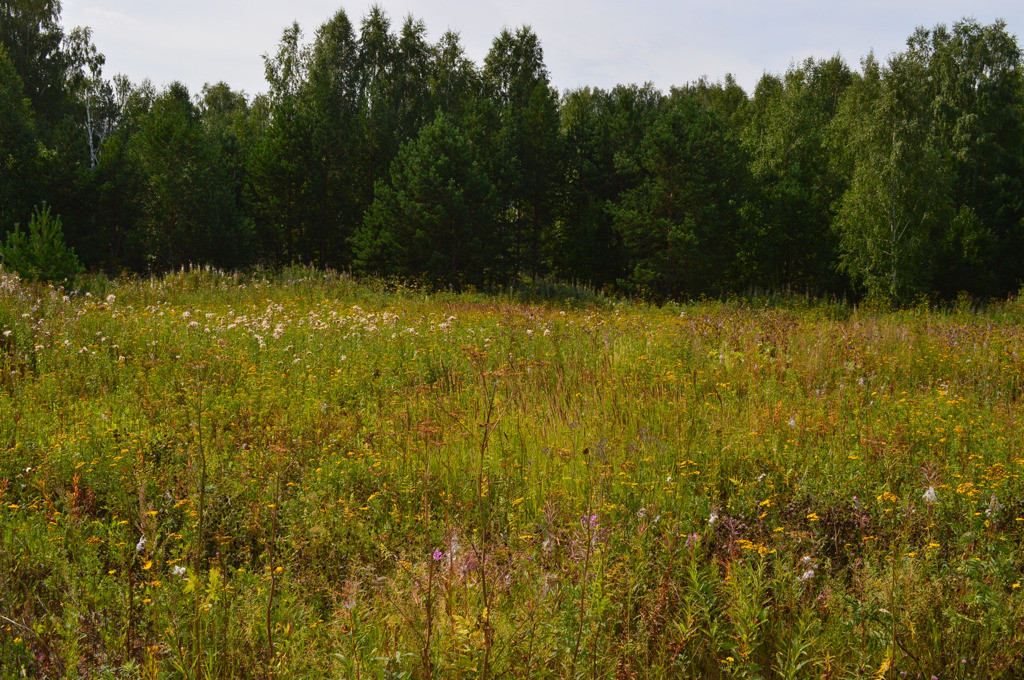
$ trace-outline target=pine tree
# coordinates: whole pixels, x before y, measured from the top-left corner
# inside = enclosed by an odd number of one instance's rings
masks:
[[[723,291],[730,284],[728,276],[734,263],[742,221],[740,212],[749,188],[745,161],[738,144],[719,117],[700,103],[696,96],[678,93],[655,117],[644,135],[635,167],[641,180],[634,188],[627,190],[611,208],[616,227],[629,256],[629,275],[622,283],[631,290],[661,299],[679,295],[692,296]]]
[[[417,138],[403,147],[391,167],[390,181],[377,183],[374,202],[353,242],[356,267],[362,270],[409,277],[421,277],[433,282],[451,285],[480,284],[493,279],[493,253],[489,251],[489,230],[493,223],[494,191],[489,179],[476,162],[468,139],[440,113],[434,122],[422,128]]]
[[[15,271],[24,279],[35,282],[52,282],[70,291],[83,270],[73,250],[68,248],[64,242],[61,217],[52,214],[50,207],[44,203],[34,211],[26,231],[22,231],[17,224],[4,243],[0,248],[0,264],[9,271]]]

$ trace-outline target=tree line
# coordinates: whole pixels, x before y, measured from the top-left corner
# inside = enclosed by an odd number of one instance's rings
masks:
[[[785,289],[820,295],[869,295],[903,302],[926,296],[999,296],[1019,291],[1024,278],[1024,88],[1018,42],[1001,21],[985,26],[972,19],[915,31],[904,50],[882,61],[870,54],[854,70],[839,56],[794,64],[782,75],[765,74],[750,94],[728,76],[660,91],[649,84],[557,91],[550,83],[539,37],[528,27],[500,32],[481,66],[469,60],[453,31],[430,43],[423,22],[410,17],[395,25],[380,7],[372,7],[357,26],[342,9],[307,39],[297,23],[286,28],[277,47],[265,56],[267,92],[250,97],[221,81],[192,94],[178,81],[163,88],[103,74],[104,59],[85,28],[63,29],[59,0],[0,1],[0,235],[9,234],[41,205],[61,218],[64,237],[86,267],[111,273],[159,271],[202,262],[228,268],[295,263],[406,277],[446,286],[506,286],[527,277],[549,276],[654,299]]]

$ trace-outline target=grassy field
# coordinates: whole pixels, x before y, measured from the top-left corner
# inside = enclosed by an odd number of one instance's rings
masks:
[[[386,289],[300,269],[265,278],[196,270],[145,281],[92,284],[93,294],[70,299],[3,274],[0,285],[0,670],[5,677],[176,678],[709,678],[1024,677],[1024,512],[1021,401],[1024,394],[1024,303],[1008,302],[985,309],[883,311],[791,300],[772,307],[720,302],[654,307],[601,300],[528,303],[520,299]]]

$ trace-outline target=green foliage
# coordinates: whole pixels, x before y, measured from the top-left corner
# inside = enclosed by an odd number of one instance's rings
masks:
[[[431,89],[432,98],[431,109],[441,111],[457,124],[463,125],[476,108],[482,87],[482,78],[474,63],[467,58],[457,33],[448,30],[433,48],[433,81]]]
[[[851,88],[852,92],[837,122],[839,133],[848,139],[855,159],[849,190],[842,197],[836,220],[842,252],[839,266],[870,294],[903,303],[928,290],[933,275],[935,239],[950,216],[950,169],[941,154],[929,141],[927,82],[924,75],[925,65],[911,53],[894,56],[884,69],[869,60],[865,65],[865,76]]]
[[[950,30],[941,25],[930,31],[920,30],[909,40],[910,50],[928,60],[928,82],[932,88],[933,144],[947,157],[952,178],[951,200],[956,216],[948,228],[939,266],[944,273],[936,287],[945,297],[954,297],[961,289],[981,294],[998,294],[1013,289],[1024,277],[1024,268],[1018,258],[1002,257],[1002,253],[1018,251],[1024,244],[1024,178],[1024,76],[1019,45],[1001,20],[985,26],[969,19],[955,23]]]
[[[16,272],[25,280],[38,282],[47,282],[62,286],[69,291],[73,289],[77,278],[83,270],[73,250],[69,249],[65,244],[60,216],[52,215],[50,207],[45,203],[34,211],[26,231],[22,231],[19,225],[7,236],[6,242],[0,247],[0,261],[7,270]]]
[[[936,292],[950,298],[962,289],[981,294],[1011,289],[1024,273],[1017,258],[1000,257],[996,252],[1014,252],[1019,248],[1024,207],[1019,198],[1020,164],[1024,162],[1024,127],[1021,115],[1022,80],[1019,47],[1000,22],[985,27],[967,20],[956,23],[951,31],[941,25],[930,31],[920,28],[908,42],[908,50],[892,57],[884,67],[868,58],[861,78],[850,88],[834,124],[833,149],[849,174],[850,189],[843,195],[835,223],[841,242],[840,266],[868,293],[904,302],[924,293]]]
[[[339,11],[332,19],[319,28],[311,55],[305,104],[312,127],[311,145],[322,152],[313,156],[308,176],[309,206],[311,210],[309,236],[311,260],[320,264],[340,267],[352,262],[348,243],[362,219],[365,208],[359,159],[362,147],[363,122],[358,77],[358,46],[351,23],[344,11]]]
[[[673,96],[694,96],[706,107],[714,112],[733,129],[739,129],[746,115],[747,109],[750,102],[747,94],[737,82],[732,74],[726,74],[724,80],[720,82],[712,83],[706,76],[702,76],[697,82],[680,87],[672,87],[670,91]]]
[[[61,4],[59,0],[5,0],[0,6],[0,44],[6,47],[13,67],[24,85],[25,95],[32,103],[46,134],[63,118],[69,98],[67,89],[69,76],[74,76],[72,55],[64,47],[65,34],[60,22]]]
[[[838,254],[835,233],[832,229],[835,204],[845,189],[844,179],[837,170],[826,145],[828,130],[844,92],[853,79],[853,74],[839,57],[824,61],[809,60],[789,70],[782,79],[769,75],[764,76],[755,90],[742,131],[743,143],[749,154],[755,195],[746,215],[747,228],[740,245],[746,282],[771,289],[794,288],[801,290],[842,290],[842,284],[835,280],[834,265]]]
[[[483,283],[494,277],[494,251],[488,249],[484,235],[492,222],[494,213],[493,188],[489,179],[478,166],[468,139],[440,113],[433,123],[423,128],[415,141],[403,147],[392,166],[390,183],[378,183],[374,202],[353,242],[357,266],[363,270],[403,276],[420,277],[446,284]]]
[[[143,183],[141,228],[149,266],[158,269],[179,267],[185,264],[206,262],[229,266],[243,263],[248,242],[238,210],[235,186],[222,156],[223,147],[205,130],[185,86],[174,82],[153,101],[152,108],[139,119],[139,131],[133,136],[130,151],[141,174]]]
[[[839,58],[807,59],[782,74],[766,74],[750,97],[731,75],[684,84],[664,93],[649,85],[556,92],[538,34],[527,26],[500,31],[480,65],[467,58],[458,34],[449,30],[431,45],[425,24],[411,15],[396,23],[377,5],[356,22],[339,10],[305,43],[302,27],[293,22],[265,60],[268,93],[250,98],[221,82],[194,96],[176,82],[158,93],[151,83],[103,77],[104,59],[87,28],[64,28],[55,0],[13,0],[0,4],[0,237],[43,199],[69,224],[64,237],[88,269],[107,273],[164,271],[197,262],[225,266],[309,264],[342,270],[352,267],[449,283],[514,288],[523,282],[558,277],[601,291],[667,298],[798,291],[911,305],[922,299],[1005,296],[1024,283],[1024,194],[1024,70],[1019,42],[1000,21],[985,26],[972,19],[915,31],[905,49],[881,64],[870,55],[856,73]],[[433,168],[411,158],[440,112],[465,149]],[[455,223],[460,247],[447,246],[437,220]],[[430,174],[455,182],[443,191],[424,190]],[[413,220],[414,227],[384,225],[383,216]]]
[[[623,252],[612,224],[612,216],[606,208],[608,201],[616,199],[622,186],[615,168],[615,146],[612,142],[611,130],[616,101],[609,92],[586,88],[565,93],[560,106],[564,179],[559,197],[557,228],[553,238],[552,266],[559,276],[586,282],[593,286],[601,286],[622,277],[624,267]]]
[[[0,235],[4,234],[14,223],[18,216],[28,211],[39,150],[35,137],[30,102],[24,95],[21,81],[7,52],[6,46],[0,43]]]
[[[561,176],[561,157],[557,94],[550,86],[539,38],[530,28],[522,27],[516,31],[504,30],[495,39],[485,61],[483,72],[484,87],[497,118],[494,133],[494,152],[486,161],[486,167],[496,186],[500,209],[496,226],[504,260],[500,265],[508,277],[515,278],[519,273],[544,274],[548,268],[548,244],[552,242],[556,202],[556,188]]]
[[[742,224],[740,212],[748,190],[747,172],[739,145],[715,113],[707,109],[692,95],[680,94],[668,102],[646,129],[635,166],[641,179],[637,186],[624,192],[619,202],[612,206],[616,228],[628,252],[630,272],[626,285],[633,290],[663,299],[678,295],[691,296],[722,291],[728,284],[726,274],[733,265]]]
[[[308,64],[308,51],[301,41],[301,30],[296,22],[284,30],[276,54],[264,56],[268,84],[267,109],[256,120],[257,132],[247,159],[246,203],[255,224],[255,235],[259,258],[266,264],[278,262],[289,263],[301,261],[304,254],[305,231],[308,224],[307,214],[314,204],[306,190],[307,177],[311,176],[307,167],[313,157],[309,143],[310,126],[303,116],[300,97]]]

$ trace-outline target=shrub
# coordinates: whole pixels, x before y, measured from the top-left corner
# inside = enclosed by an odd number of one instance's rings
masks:
[[[18,224],[8,236],[5,244],[0,247],[0,261],[7,270],[17,272],[23,279],[36,282],[48,282],[63,286],[67,290],[71,290],[77,277],[84,271],[73,250],[67,247],[63,238],[61,217],[52,214],[49,206],[44,203],[41,207],[37,207],[30,220],[27,233],[21,230]]]

